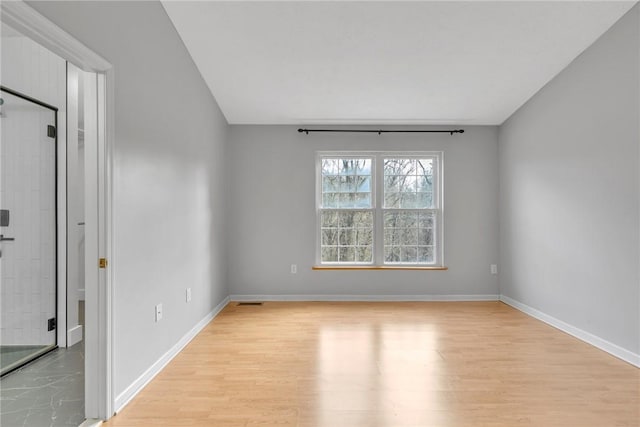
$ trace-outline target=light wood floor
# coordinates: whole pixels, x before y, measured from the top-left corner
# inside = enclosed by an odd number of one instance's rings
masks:
[[[478,426],[603,427],[640,425],[640,370],[499,302],[369,303],[267,303],[260,307],[230,305],[121,412],[106,426],[288,426],[355,427],[418,426],[423,427]]]

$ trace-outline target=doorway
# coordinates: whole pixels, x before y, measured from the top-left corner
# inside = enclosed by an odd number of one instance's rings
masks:
[[[112,151],[114,135],[114,75],[112,65],[107,61],[43,16],[25,2],[2,2],[0,18],[4,28],[9,26],[70,64],[74,64],[81,70],[92,73],[92,84],[84,87],[92,89],[84,93],[85,106],[90,105],[93,110],[84,116],[84,198],[84,252],[85,256],[84,267],[84,315],[82,333],[83,337],[85,382],[84,389],[85,418],[106,419],[112,417],[114,404],[113,385],[112,330],[113,268],[108,262],[112,254]],[[65,323],[64,328],[59,327],[58,343],[67,342],[69,331],[66,324],[67,297],[60,292],[57,299],[58,323]],[[58,283],[66,282],[66,249],[59,238],[58,255]],[[67,221],[58,221],[58,235],[67,236]],[[59,163],[66,163],[66,149],[58,144]],[[59,190],[59,209],[66,209],[66,200]],[[66,186],[66,175],[59,179],[59,186]],[[9,75],[3,72],[3,80]],[[20,79],[22,75],[13,76]],[[61,128],[66,120],[62,120]]]
[[[56,348],[57,257],[56,252],[57,242],[56,223],[57,213],[56,196],[57,192],[56,153],[57,108],[2,86],[0,93],[0,159],[1,164],[0,187],[0,293],[2,304],[2,333],[0,337],[0,376],[10,372]]]

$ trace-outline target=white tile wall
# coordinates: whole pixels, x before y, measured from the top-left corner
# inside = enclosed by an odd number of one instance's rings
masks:
[[[63,112],[66,102],[66,62],[61,58],[28,38],[19,36],[2,36],[1,41],[0,83],[4,86],[30,96],[46,103],[57,107]]]
[[[52,112],[25,101],[18,102],[22,111],[13,111],[9,100],[16,99],[4,94],[6,118],[0,119],[2,134],[0,142],[0,204],[2,208],[11,210],[11,226],[0,228],[2,234],[16,238],[15,242],[2,244],[3,255],[0,259],[0,343],[4,345],[27,344],[54,344],[56,331],[47,332],[47,319],[55,316],[56,303],[55,274],[55,177],[55,146],[52,139],[46,136],[46,124],[54,124]],[[66,92],[66,64],[64,60],[25,37],[1,37],[1,66],[0,83],[4,86],[60,108],[58,133],[60,141],[64,141],[64,132]]]

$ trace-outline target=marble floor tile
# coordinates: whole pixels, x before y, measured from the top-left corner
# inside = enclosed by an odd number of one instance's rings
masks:
[[[46,427],[69,426],[76,427],[84,421],[84,343],[82,342],[72,347],[57,349],[20,369],[11,373],[0,379],[0,427]]]

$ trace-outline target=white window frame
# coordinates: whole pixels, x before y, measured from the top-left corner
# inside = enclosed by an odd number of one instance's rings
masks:
[[[348,267],[352,266],[373,267],[384,267],[411,268],[418,267],[437,268],[444,267],[444,241],[443,237],[444,221],[444,202],[443,182],[444,171],[443,167],[444,155],[443,151],[317,151],[316,157],[316,265],[324,267]],[[325,209],[322,205],[322,160],[328,158],[370,158],[372,162],[371,169],[372,205],[370,209],[373,213],[374,220],[373,239],[373,259],[372,263],[352,262],[322,262],[321,257],[322,234],[321,229],[321,215],[324,210],[340,210],[329,208]],[[384,169],[383,164],[384,158],[395,158],[433,158],[433,175],[434,179],[433,190],[434,207],[430,209],[397,209],[404,211],[435,211],[434,238],[434,263],[384,263],[384,212],[396,209],[384,208]],[[353,210],[369,210],[368,208]]]

